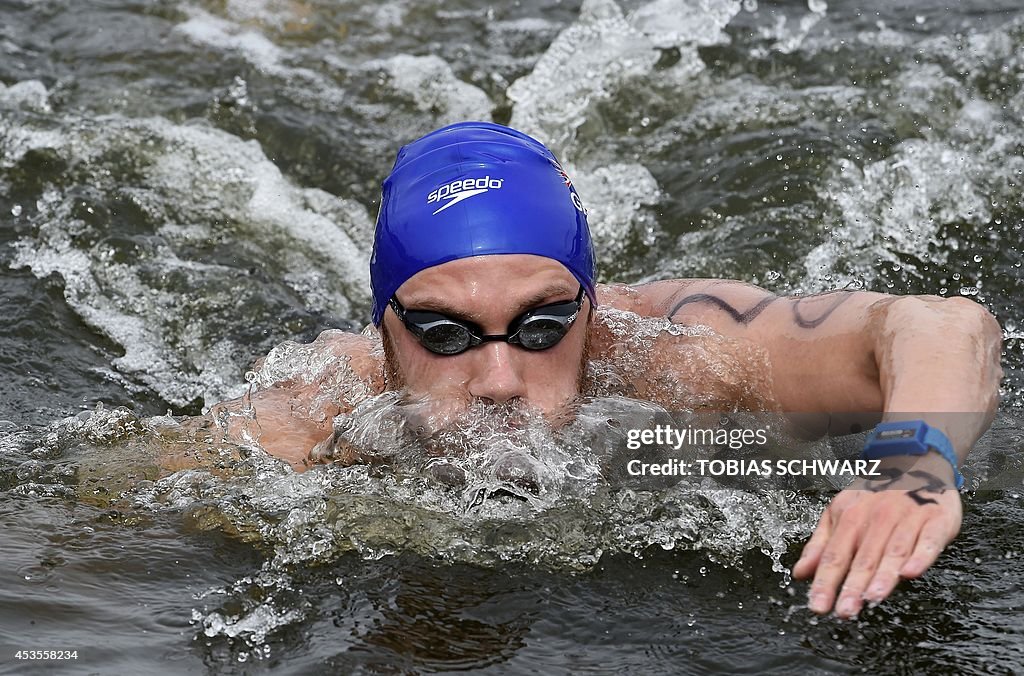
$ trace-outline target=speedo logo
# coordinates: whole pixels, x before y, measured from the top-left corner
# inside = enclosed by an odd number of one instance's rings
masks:
[[[492,178],[488,175],[484,177],[460,179],[441,186],[428,194],[427,199],[428,204],[443,202],[442,206],[432,213],[433,216],[462,201],[487,192],[493,189],[502,189],[504,179]]]

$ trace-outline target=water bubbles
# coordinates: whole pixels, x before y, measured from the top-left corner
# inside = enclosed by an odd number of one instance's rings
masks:
[[[758,4],[757,0],[743,0],[742,6],[745,11],[750,13],[754,13],[758,11]]]
[[[916,15],[915,18],[915,23],[918,25],[922,25],[926,22],[926,17],[922,15]]]
[[[22,206],[19,204],[15,204],[11,209],[12,216],[17,217],[21,216],[22,210]]]
[[[978,263],[982,262],[983,258],[980,254],[976,254],[973,258],[974,263]]]
[[[808,9],[812,12],[816,14],[822,15],[826,13],[828,7],[828,3],[824,0],[808,0]]]
[[[966,297],[977,296],[979,292],[978,286],[962,286],[959,290],[959,294]]]

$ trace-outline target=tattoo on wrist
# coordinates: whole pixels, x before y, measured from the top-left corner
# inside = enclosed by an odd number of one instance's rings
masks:
[[[881,474],[881,478],[865,477],[867,483],[866,490],[877,493],[889,489],[895,488],[895,484],[905,476],[920,480],[922,484],[906,491],[907,496],[920,506],[928,504],[937,504],[937,500],[924,494],[942,494],[949,486],[940,478],[926,471],[920,470],[905,471],[897,468],[882,468],[875,471],[877,476]],[[898,488],[905,490],[905,486]]]
[[[939,478],[927,472],[919,470],[912,470],[908,474],[927,482],[925,485],[910,491],[906,494],[919,505],[930,504],[937,504],[937,501],[931,498],[923,497],[922,492],[942,494],[946,489],[946,484]]]

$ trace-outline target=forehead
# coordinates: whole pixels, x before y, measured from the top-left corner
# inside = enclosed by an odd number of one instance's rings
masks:
[[[538,302],[546,298],[577,292],[580,284],[562,263],[549,258],[527,254],[502,254],[464,258],[422,270],[404,283],[397,292],[404,305],[411,306],[422,304],[437,305],[441,303],[452,308],[464,306],[471,310],[484,309],[471,306],[498,302],[507,308],[526,298],[536,298]]]

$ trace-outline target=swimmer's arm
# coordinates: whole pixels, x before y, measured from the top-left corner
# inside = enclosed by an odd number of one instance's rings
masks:
[[[224,440],[239,444],[257,445],[273,456],[285,461],[297,472],[304,471],[314,464],[310,456],[311,450],[332,433],[331,423],[334,416],[340,413],[340,408],[334,407],[333,411],[323,411],[327,418],[317,423],[308,414],[308,407],[303,407],[302,402],[309,401],[313,394],[308,387],[286,386],[275,386],[246,397],[219,403],[211,409],[210,416],[223,435]]]
[[[998,401],[1001,332],[993,317],[979,305],[962,298],[896,297],[864,292],[840,292],[805,298],[780,298],[750,285],[698,280],[655,289],[648,311],[684,323],[709,325],[725,335],[748,338],[769,352],[776,397],[784,410],[821,414],[830,421],[834,412],[875,412],[886,419],[921,419],[945,431],[961,462],[991,421]],[[882,485],[867,480],[838,494],[822,517],[794,570],[795,577],[813,577],[809,607],[820,614],[834,607],[838,616],[855,616],[865,601],[878,602],[887,597],[901,578],[919,577],[960,530],[962,507],[948,462],[931,452],[906,469],[906,458],[887,462],[895,480]]]
[[[325,331],[313,342],[323,350],[345,358],[344,368],[351,370],[352,381],[361,391],[341,400],[322,397],[322,380],[334,380],[338,373],[324,373],[321,380],[308,383],[293,380],[283,381],[245,397],[218,404],[209,413],[228,439],[237,443],[257,444],[268,453],[285,461],[297,471],[303,471],[314,464],[328,459],[343,462],[354,460],[336,452],[333,457],[323,451],[324,444],[333,437],[333,418],[352,409],[351,400],[378,393],[383,389],[382,365],[377,343],[365,336],[337,331]]]
[[[836,329],[844,320],[853,332],[860,321],[863,326],[860,335],[870,349],[877,372],[878,395],[884,420],[921,419],[943,431],[952,443],[960,464],[991,422],[998,402],[998,387],[1002,372],[1000,366],[1001,330],[993,317],[978,304],[959,298],[866,296],[852,293],[849,313],[839,313]],[[890,473],[891,481],[858,479],[854,486],[841,492],[828,507],[793,570],[797,578],[813,577],[808,608],[821,614],[833,608],[840,617],[856,616],[865,602],[876,603],[885,599],[902,579],[919,577],[934,563],[945,546],[955,538],[961,526],[962,506],[950,463],[934,452],[913,459],[903,456],[882,461],[883,469]]]
[[[775,398],[784,411],[827,414],[857,412],[881,414],[966,412],[980,414],[940,422],[958,450],[966,452],[988,425],[997,404],[1000,369],[1001,330],[993,317],[979,304],[963,298],[944,299],[932,296],[892,296],[869,292],[842,291],[805,297],[782,297],[745,283],[717,280],[673,280],[638,287],[647,303],[640,309],[643,314],[667,316],[677,323],[709,326],[725,336],[749,339],[768,352]],[[851,429],[837,429],[833,420],[829,433],[849,433]]]

